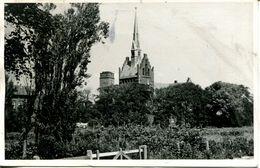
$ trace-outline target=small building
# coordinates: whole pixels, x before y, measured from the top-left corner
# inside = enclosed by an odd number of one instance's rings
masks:
[[[18,110],[19,106],[21,106],[25,104],[28,100],[34,98],[35,95],[33,95],[33,90],[30,88],[26,86],[20,86],[16,85],[15,84],[14,89],[15,90],[12,96],[12,103],[13,109]]]

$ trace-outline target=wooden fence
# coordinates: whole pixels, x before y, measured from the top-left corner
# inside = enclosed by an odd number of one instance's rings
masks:
[[[95,159],[99,160],[101,158],[114,156],[113,159],[114,160],[120,159],[121,160],[126,159],[130,159],[132,158],[128,155],[127,154],[139,153],[139,159],[147,159],[147,147],[146,145],[143,145],[139,146],[139,149],[127,150],[123,151],[121,147],[119,150],[119,151],[112,152],[100,153],[98,149],[94,155],[92,151],[93,150],[87,150],[87,155],[85,156],[74,157],[66,158],[61,159],[63,160],[85,160],[89,159],[91,160]]]

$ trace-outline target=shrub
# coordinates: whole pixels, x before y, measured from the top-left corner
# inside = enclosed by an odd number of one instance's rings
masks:
[[[21,159],[22,153],[22,147],[21,143],[17,142],[16,143],[8,144],[5,145],[5,158],[8,159]]]
[[[190,129],[184,128],[180,129],[176,128],[163,128],[156,126],[151,126],[149,127],[137,125],[125,125],[127,126],[100,128],[94,130],[86,129],[77,130],[73,136],[73,141],[69,142],[59,143],[55,142],[54,137],[43,137],[40,139],[39,154],[42,159],[64,158],[69,157],[86,155],[87,150],[91,150],[94,154],[98,149],[101,153],[105,152],[118,151],[121,147],[123,150],[128,149],[137,149],[141,145],[147,145],[148,149],[148,158],[151,159],[230,159],[245,156],[253,156],[253,139],[248,141],[246,137],[237,136],[239,137],[230,136],[224,136],[222,141],[209,140],[209,146],[210,150],[206,150],[206,141],[202,135],[203,131],[199,129]],[[18,143],[13,143],[6,146],[6,158],[13,159],[19,159],[22,155],[22,144]],[[28,143],[28,158],[32,158],[34,153],[36,152],[31,143]],[[136,155],[129,155],[134,159],[138,159],[138,154]]]

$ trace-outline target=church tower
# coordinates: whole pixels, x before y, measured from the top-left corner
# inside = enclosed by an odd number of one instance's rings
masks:
[[[138,25],[137,19],[137,15],[136,11],[137,9],[135,6],[135,14],[134,25],[133,38],[131,50],[131,61],[134,65],[135,63],[139,58],[140,56],[141,58],[141,52],[139,40]]]
[[[127,56],[123,64],[122,68],[119,68],[119,84],[130,83],[137,83],[151,85],[149,86],[154,87],[154,67],[152,67],[148,58],[147,54],[144,53],[142,57],[139,39],[138,25],[137,18],[137,8],[135,8],[134,29],[133,34],[133,38],[131,48],[131,58],[130,60]]]
[[[101,73],[100,74],[100,88],[107,87],[113,85],[114,85],[114,73],[113,73],[109,71],[105,71]]]

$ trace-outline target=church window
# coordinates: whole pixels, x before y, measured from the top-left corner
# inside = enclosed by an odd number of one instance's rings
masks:
[[[149,77],[150,73],[150,69],[148,67],[148,72],[147,74]]]
[[[142,69],[143,75],[145,75],[145,69],[144,68]]]

